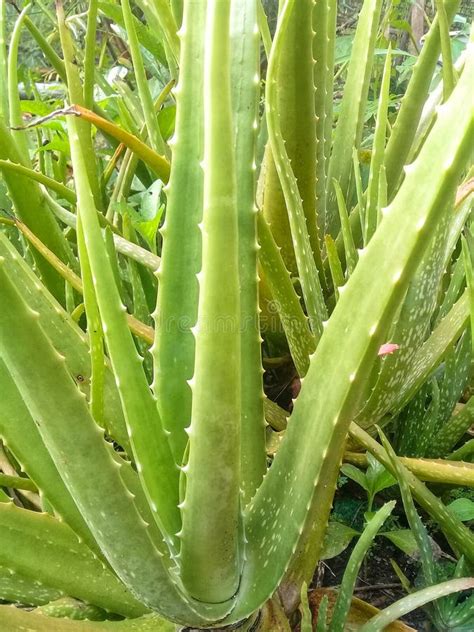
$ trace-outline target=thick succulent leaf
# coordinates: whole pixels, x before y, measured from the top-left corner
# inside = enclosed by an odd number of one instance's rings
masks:
[[[295,243],[295,224],[292,216],[296,202],[288,199],[287,185],[281,182],[281,169],[292,170],[294,174],[295,195],[301,208],[298,224],[305,227],[319,274],[322,274],[321,246],[317,222],[315,169],[317,152],[316,124],[313,51],[314,34],[312,28],[313,0],[299,0],[293,3],[290,14],[281,12],[279,18],[287,21],[283,37],[275,36],[274,45],[280,51],[278,64],[271,62],[274,51],[270,54],[268,75],[269,81],[279,80],[268,105],[277,113],[279,127],[285,143],[284,147],[287,160],[282,160],[281,150],[272,139],[271,124],[269,120],[270,143],[267,147],[265,159],[266,163],[263,209],[266,220],[270,223],[276,242],[282,249],[282,255],[286,265],[293,275],[302,275]],[[319,149],[324,150],[324,139],[322,135]],[[278,79],[275,72],[277,68]]]
[[[39,314],[40,324],[58,353],[64,356],[69,370],[81,391],[89,398],[90,390],[91,367],[87,338],[70,316],[44,287],[27,264],[20,256],[4,234],[0,232],[0,256],[4,258],[4,267],[10,278],[16,279],[18,289],[27,305]],[[125,449],[129,451],[129,442],[116,385],[111,371],[107,367],[105,379],[105,416],[104,420],[107,432]]]
[[[313,9],[313,47],[312,52],[314,63],[313,73],[315,97],[316,138],[316,213],[320,236],[324,234],[326,214],[327,176],[329,156],[332,140],[332,126],[334,59],[335,25],[334,17],[337,12],[336,0],[316,0]]]
[[[322,292],[322,266],[318,270],[314,255],[318,252],[311,239],[311,229],[307,221],[301,193],[298,188],[299,182],[286,146],[282,120],[281,104],[279,100],[279,87],[282,83],[281,69],[285,51],[284,45],[291,33],[292,17],[297,6],[295,16],[299,14],[301,7],[310,4],[306,0],[297,3],[292,0],[287,0],[281,10],[269,62],[266,87],[266,118],[272,155],[286,204],[290,230],[294,251],[296,266],[312,331],[317,338],[321,336],[324,322],[328,316]],[[315,201],[315,192],[313,188],[310,200],[312,209]],[[314,94],[312,103],[313,119],[309,124],[314,126]],[[314,180],[313,172],[315,167],[313,162],[311,169],[311,179]],[[308,40],[310,50],[306,54],[311,54],[311,39]],[[301,153],[301,149],[295,149],[295,156]],[[285,241],[288,242],[288,229],[285,233]],[[311,18],[307,26],[311,31]],[[312,210],[313,217],[315,223],[315,214]]]
[[[26,575],[18,573],[10,568],[4,566],[0,566],[0,600],[6,601],[12,603],[20,603],[25,605],[38,606],[59,598],[65,594],[60,590],[56,589],[46,585],[36,578],[32,578]]]
[[[235,153],[239,158],[236,164],[238,229],[239,237],[240,316],[241,324],[241,482],[242,496],[244,504],[250,500],[266,472],[266,465],[261,352],[261,342],[258,317],[257,234],[255,197],[256,193],[256,176],[255,155],[258,125],[260,41],[258,32],[256,0],[233,0],[231,7],[231,76],[233,115],[235,130]]]
[[[394,621],[420,607],[430,602],[452,593],[470,589],[474,587],[474,579],[470,578],[463,578],[461,579],[449,580],[433,586],[428,587],[406,596],[383,610],[360,628],[358,632],[378,632]]]
[[[150,146],[156,153],[164,154],[164,144],[158,123],[158,120],[155,114],[153,101],[140,49],[138,35],[134,18],[129,0],[124,0],[121,4],[125,27],[127,32],[129,48],[133,65],[138,94],[140,98],[141,107],[145,121]]]
[[[468,293],[466,290],[463,295],[433,331],[428,338],[413,356],[408,374],[398,394],[394,395],[390,411],[395,414],[408,404],[416,393],[451,350],[454,343],[458,340],[469,321],[469,300]]]
[[[381,85],[372,153],[367,191],[367,203],[365,211],[365,220],[364,243],[367,244],[375,231],[381,210],[378,199],[379,185],[383,163],[385,149],[387,122],[392,56],[390,47],[387,53]]]
[[[299,375],[304,376],[308,369],[310,356],[316,348],[316,341],[310,329],[308,319],[303,310],[301,304],[282,256],[263,214],[259,212],[257,217],[258,229],[258,238],[260,247],[259,256],[259,262],[273,298],[274,304],[283,326],[292,358]]]
[[[474,422],[474,397],[471,397],[461,410],[450,418],[438,434],[436,438],[436,444],[432,446],[432,451],[444,455],[458,443]]]
[[[241,403],[239,271],[237,193],[230,77],[230,0],[209,0],[206,13],[204,72],[204,171],[202,241],[202,267],[199,277],[198,321],[193,331],[196,340],[195,371],[191,382],[192,394],[192,416],[188,433],[190,438],[189,459],[186,469],[186,484],[185,501],[181,504],[182,522],[180,559],[183,584],[196,599],[217,603],[230,601],[238,588],[241,562],[240,507],[240,425]],[[208,388],[212,379],[213,389]]]
[[[363,427],[367,427],[375,423],[392,408],[393,401],[398,395],[407,375],[411,370],[412,358],[426,338],[429,331],[431,317],[436,305],[439,283],[443,273],[444,254],[443,247],[447,233],[449,214],[445,213],[442,220],[439,224],[413,280],[412,279],[398,317],[387,339],[392,343],[398,344],[399,348],[392,354],[384,356],[380,362],[381,368],[376,384],[356,422]]]
[[[155,615],[151,615],[134,619],[116,622],[106,622],[76,621],[68,619],[54,618],[21,610],[12,606],[0,606],[0,624],[10,632],[23,632],[27,630],[31,632],[114,632],[114,629],[118,632],[175,632],[175,624],[164,620]]]
[[[12,504],[0,503],[0,530],[2,545],[0,552],[0,565],[14,570],[30,579],[69,595],[92,603],[112,612],[128,617],[140,616],[146,612],[146,608],[135,599],[113,573],[81,542],[67,525],[46,514],[41,514],[16,507]]]
[[[164,536],[171,540],[180,527],[178,504],[178,474],[166,434],[161,423],[155,399],[149,388],[139,355],[128,327],[124,307],[121,301],[102,237],[95,207],[84,166],[80,140],[75,125],[75,119],[68,119],[72,159],[75,169],[75,183],[82,226],[106,343],[116,379],[137,468],[156,520]]]
[[[159,283],[157,307],[155,312],[156,334],[155,344],[152,351],[154,359],[154,388],[163,425],[170,434],[170,442],[176,462],[181,465],[188,438],[185,432],[191,421],[191,390],[187,381],[193,377],[195,343],[191,328],[196,324],[199,289],[196,276],[201,266],[201,236],[198,225],[202,219],[202,199],[203,173],[200,163],[203,157],[203,101],[202,92],[203,70],[203,33],[206,9],[206,1],[190,4],[180,33],[181,45],[180,73],[178,84],[174,91],[177,102],[176,124],[174,136],[171,142],[173,159],[169,186],[166,190],[168,198],[164,225],[160,232],[163,238],[162,260],[158,274]]]
[[[23,400],[17,387],[2,359],[0,359],[0,381],[2,396],[0,400],[0,436],[4,444],[14,455],[24,472],[28,474],[42,494],[52,506],[57,514],[70,525],[77,535],[85,541],[93,550],[97,549],[95,541],[61,477],[44,444],[31,414]]]

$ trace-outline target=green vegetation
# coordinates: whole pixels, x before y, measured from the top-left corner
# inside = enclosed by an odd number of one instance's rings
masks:
[[[474,35],[455,60],[449,31],[460,0],[441,0],[420,52],[405,54],[387,35],[391,9],[381,0],[366,0],[344,53],[337,31],[336,0],[281,0],[274,35],[260,0],[91,0],[87,3],[25,3],[10,30],[11,6],[0,0],[0,467],[0,628],[13,632],[195,629],[290,630],[301,621],[301,630],[349,631],[358,571],[377,534],[420,556],[421,572],[416,589],[398,573],[409,594],[382,611],[367,610],[357,629],[379,631],[422,605],[438,630],[470,630],[473,625],[473,589],[474,537],[469,527],[470,499],[460,490],[461,508],[443,502],[443,486],[474,487],[474,467],[468,432],[473,423],[474,239],[473,235]],[[306,593],[319,561],[327,556],[331,532],[343,542],[331,548],[334,556],[358,536],[333,600],[324,597],[313,619]],[[360,532],[329,521],[340,472],[366,489],[368,504]],[[31,68],[20,85],[21,40],[28,30],[55,80],[39,87]],[[456,563],[450,579],[436,572],[430,541],[415,502],[443,539]],[[277,396],[271,398],[270,378],[276,381]],[[286,402],[276,401],[291,383]]]

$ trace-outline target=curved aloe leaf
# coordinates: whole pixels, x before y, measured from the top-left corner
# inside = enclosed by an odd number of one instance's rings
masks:
[[[230,0],[208,0],[205,33],[206,41],[204,68],[204,179],[202,237],[202,267],[199,277],[200,288],[197,326],[193,330],[196,341],[195,371],[191,382],[192,394],[192,420],[188,431],[190,439],[189,460],[185,470],[187,475],[185,499],[181,507],[183,524],[181,539],[181,577],[189,592],[197,599],[216,603],[230,600],[238,588],[241,562],[239,525],[240,519],[240,421],[241,407],[239,271],[238,264],[238,222],[230,75]],[[214,392],[209,390],[209,380],[212,375]]]
[[[0,600],[28,605],[37,606],[50,602],[63,596],[63,592],[46,585],[40,581],[19,573],[10,568],[0,567]]]
[[[322,269],[321,246],[317,220],[315,171],[317,150],[315,100],[313,50],[313,32],[312,28],[313,0],[298,0],[288,9],[281,10],[279,20],[285,19],[286,25],[278,27],[280,35],[276,35],[269,60],[268,79],[274,86],[267,94],[268,101],[267,116],[270,143],[266,151],[265,191],[263,201],[263,211],[266,219],[270,224],[275,240],[282,249],[282,255],[286,265],[293,275],[303,275],[298,258],[293,215],[296,203],[302,208],[297,210],[298,224],[306,233],[309,241],[308,256],[313,257],[322,282]],[[282,182],[282,169],[293,172],[294,199],[290,201],[287,183]],[[286,144],[276,144],[272,128],[276,130],[276,123]]]
[[[175,632],[175,625],[155,615],[151,615],[134,619],[116,622],[106,622],[76,621],[69,619],[55,618],[29,612],[10,606],[0,606],[0,623],[11,632],[22,632],[26,629],[32,632],[145,632]]]
[[[4,265],[9,277],[17,279],[17,286],[23,299],[29,307],[39,313],[40,322],[45,332],[57,351],[65,357],[68,368],[82,392],[89,398],[90,375],[91,377],[89,350],[86,337],[70,316],[44,288],[38,281],[36,276],[6,238],[4,234],[0,232],[0,257],[4,258]],[[106,415],[106,430],[127,452],[131,451],[115,382],[110,370],[106,370],[105,383]]]
[[[248,502],[258,487],[266,471],[266,465],[261,352],[261,342],[258,317],[258,291],[257,258],[258,251],[255,197],[256,191],[256,175],[255,157],[258,123],[259,83],[259,60],[260,40],[258,32],[256,0],[234,0],[231,6],[231,75],[233,115],[235,130],[235,153],[239,158],[236,164],[236,180],[238,184],[236,195],[239,241],[240,319],[241,325],[240,350],[241,360],[241,487],[244,505]]]
[[[162,259],[158,275],[159,280],[157,306],[154,316],[156,325],[156,341],[152,351],[154,359],[154,389],[163,424],[170,435],[170,442],[176,462],[181,465],[188,438],[185,432],[191,421],[191,391],[188,382],[193,376],[195,343],[191,328],[196,324],[199,288],[196,276],[200,269],[201,253],[201,236],[198,225],[202,219],[203,172],[200,163],[203,157],[203,104],[202,100],[203,48],[202,34],[205,22],[206,2],[188,3],[180,35],[182,39],[179,82],[174,91],[177,102],[176,126],[172,143],[172,167],[169,186],[165,189],[168,196],[165,220],[161,233],[163,238]]]
[[[395,501],[386,504],[371,518],[357,542],[352,552],[346,567],[342,581],[334,607],[331,622],[329,628],[329,632],[343,632],[344,630],[346,619],[350,609],[352,596],[357,579],[358,573],[364,558],[373,542],[377,533],[385,521],[394,509]]]
[[[441,597],[460,591],[467,590],[474,587],[474,578],[462,578],[460,579],[453,579],[428,587],[406,596],[383,610],[360,628],[358,632],[378,632],[401,617],[424,605]]]
[[[127,617],[135,617],[146,613],[146,608],[137,601],[111,571],[83,544],[78,541],[76,536],[67,525],[46,514],[41,514],[16,507],[11,503],[0,503],[0,531],[2,542],[0,553],[0,565],[9,567],[30,578],[66,593]]]
[[[266,90],[266,109],[268,130],[272,153],[281,186],[286,202],[298,273],[307,310],[313,334],[319,339],[322,333],[323,323],[327,317],[327,312],[322,292],[321,281],[315,262],[313,248],[310,237],[310,229],[307,222],[296,175],[294,171],[286,148],[280,119],[281,115],[278,99],[278,88],[280,77],[280,67],[284,51],[283,45],[288,35],[295,3],[294,0],[286,0],[281,11],[269,62]],[[315,193],[313,190],[311,204],[314,204]]]

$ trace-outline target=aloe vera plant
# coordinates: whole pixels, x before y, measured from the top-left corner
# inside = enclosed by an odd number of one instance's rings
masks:
[[[386,143],[390,55],[385,66],[368,192],[362,191],[357,160],[382,1],[366,0],[358,26],[332,147],[334,54],[336,1],[282,0],[273,43],[257,0],[137,0],[147,26],[135,17],[131,2],[89,2],[85,54],[74,41],[60,0],[56,4],[62,58],[44,43],[41,33],[30,30],[67,86],[68,103],[52,116],[65,118],[73,177],[44,159],[37,169],[31,161],[37,130],[49,132],[50,115],[21,130],[16,79],[4,69],[5,49],[0,37],[0,70],[6,77],[10,98],[0,102],[0,167],[11,203],[0,233],[0,437],[13,470],[27,475],[32,496],[19,507],[11,504],[12,494],[0,495],[0,598],[41,607],[35,614],[0,605],[0,623],[10,630],[173,630],[175,624],[196,628],[289,629],[288,619],[318,563],[348,431],[379,459],[391,461],[364,430],[396,416],[458,343],[465,367],[471,359],[472,285],[468,237],[463,272],[453,259],[462,231],[470,221],[470,193],[455,205],[456,189],[468,176],[474,130],[474,107],[468,107],[474,85],[474,42],[469,43],[462,72],[449,87],[422,141],[416,133],[445,32],[435,20]],[[273,298],[301,384],[289,422],[269,468],[265,443],[265,413],[272,424],[263,393],[258,282],[264,282]],[[108,89],[94,69],[95,20],[100,12],[118,22],[129,44],[137,94],[119,86],[117,120],[93,103],[94,83]],[[143,240],[126,204],[136,180],[148,192],[157,178],[164,184],[165,218],[157,251]],[[474,537],[413,474],[407,479],[415,499],[438,521],[454,550],[474,564]],[[376,519],[360,544],[329,630],[343,629],[356,570],[380,523]],[[105,169],[93,148],[92,124],[102,129],[115,153]],[[170,78],[177,109],[171,139],[155,110],[169,100]],[[261,36],[270,51],[263,113],[258,109],[262,93],[259,58]],[[160,89],[146,79],[150,56],[167,77]],[[72,598],[91,605],[82,616],[98,620],[80,623],[56,617],[82,615]],[[440,303],[440,284],[447,269],[454,285]],[[446,450],[450,451],[469,424],[465,414]],[[446,394],[445,416],[449,416],[459,391]],[[443,20],[453,17],[457,2],[446,0]],[[399,353],[378,355],[388,341],[395,343]],[[22,479],[7,479],[22,500]],[[404,167],[411,147],[418,147],[415,159]],[[299,37],[303,59],[293,53]],[[23,14],[15,33],[28,23]],[[472,585],[459,581],[452,590]]]

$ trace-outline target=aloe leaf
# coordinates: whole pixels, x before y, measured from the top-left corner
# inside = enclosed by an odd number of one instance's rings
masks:
[[[16,572],[9,568],[0,566],[0,600],[28,605],[37,606],[45,604],[64,595],[62,591],[50,587],[38,580]]]
[[[9,487],[14,489],[25,490],[29,491],[38,492],[37,488],[33,481],[29,478],[17,476],[10,475],[4,474],[3,471],[0,475],[0,487]]]
[[[169,3],[167,0],[141,0],[146,7],[151,7],[157,17],[164,34],[168,49],[170,50],[174,60],[177,63],[179,59],[180,51],[180,41],[177,32],[177,25]]]
[[[30,308],[38,312],[41,324],[57,351],[64,355],[69,370],[81,390],[89,397],[90,374],[90,363],[89,350],[86,337],[82,331],[49,293],[38,283],[38,279],[2,233],[0,233],[0,256],[4,258],[4,265],[10,277],[16,279],[23,298]],[[111,371],[106,370],[105,384],[106,414],[105,418],[107,431],[125,450],[129,452],[129,443],[117,390]]]
[[[424,605],[441,597],[460,591],[467,590],[474,587],[474,579],[470,578],[463,578],[461,579],[453,579],[428,587],[406,596],[383,610],[360,628],[360,632],[378,632],[390,624],[406,614]]]
[[[337,478],[339,461],[342,456],[343,440],[367,386],[370,372],[381,344],[429,242],[446,212],[446,205],[455,188],[470,151],[470,136],[474,129],[474,113],[461,107],[469,93],[474,64],[472,52],[466,69],[451,96],[440,112],[436,123],[416,162],[412,165],[402,186],[347,284],[327,325],[295,403],[292,418],[273,463],[255,496],[245,511],[246,555],[238,601],[232,617],[249,612],[276,589],[287,567],[288,561],[297,547],[306,554],[301,578],[313,573],[321,544],[319,535],[325,526]],[[428,192],[418,187],[421,177],[433,183]],[[460,127],[453,133],[450,117],[455,111]],[[393,256],[385,258],[386,245],[392,243]],[[290,498],[293,511],[291,516],[284,509]],[[298,480],[298,496],[294,496],[294,483]],[[458,117],[461,111],[464,115],[461,123]],[[408,203],[413,212],[406,213]],[[345,348],[340,348],[342,336]],[[374,278],[373,269],[379,270]]]
[[[330,235],[325,235],[325,241],[327,258],[329,265],[332,280],[334,289],[335,300],[339,300],[339,287],[342,287],[346,282],[335,242]]]
[[[14,569],[20,573],[65,593],[84,600],[127,617],[141,616],[147,610],[131,595],[123,585],[93,554],[86,546],[78,541],[76,536],[67,525],[46,514],[41,514],[16,507],[12,504],[0,503],[0,531],[2,539],[2,548],[0,552],[0,564]]]
[[[381,0],[366,0],[361,10],[352,49],[345,87],[334,137],[333,147],[328,170],[328,182],[338,181],[346,200],[350,202],[352,198],[351,176],[352,168],[352,153],[354,147],[358,148],[361,138],[376,38],[382,5]],[[326,232],[336,237],[339,226],[335,193],[330,188],[327,203]]]
[[[76,58],[73,41],[67,25],[62,0],[56,0],[56,11],[58,28],[63,55],[67,79],[68,98],[70,103],[77,103],[79,107],[84,104],[84,93],[78,67],[75,61]],[[82,118],[76,122],[76,127],[81,140],[83,151],[85,158],[85,167],[91,189],[97,209],[101,212],[103,206],[97,169],[96,156],[92,142],[91,127],[89,122]]]
[[[347,273],[348,277],[353,272],[357,263],[358,257],[350,225],[348,212],[341,188],[338,181],[334,180],[333,183],[336,193],[337,203],[339,211],[339,215],[342,235],[344,244]]]
[[[316,213],[320,234],[324,234],[326,210],[326,193],[327,185],[326,180],[328,161],[327,146],[328,140],[326,136],[329,122],[329,127],[332,133],[332,98],[329,101],[329,92],[332,97],[333,68],[331,68],[331,56],[333,41],[331,37],[330,12],[332,7],[337,3],[333,0],[315,0],[313,11],[313,23],[312,27],[314,32],[312,53],[314,61],[314,82],[316,129]]]
[[[328,317],[322,291],[321,282],[314,256],[317,256],[316,244],[311,239],[312,230],[308,223],[297,181],[297,175],[293,170],[285,143],[281,121],[281,107],[278,86],[281,79],[280,71],[284,50],[284,43],[291,33],[290,27],[295,4],[294,0],[287,0],[281,11],[269,61],[266,88],[266,109],[269,138],[273,158],[286,203],[297,268],[312,330],[317,339],[322,335],[323,321]],[[315,192],[313,190],[310,204],[314,204]],[[307,3],[297,2],[298,7]],[[314,94],[312,104],[314,118]],[[311,19],[307,27],[311,28]],[[311,175],[315,171],[313,165]]]
[[[261,351],[261,341],[258,316],[258,291],[257,258],[258,250],[255,197],[256,193],[256,174],[255,157],[258,124],[259,86],[259,62],[260,40],[258,33],[256,0],[234,0],[231,7],[230,29],[231,35],[231,76],[233,115],[235,130],[235,155],[239,157],[236,163],[236,179],[238,183],[236,197],[238,224],[241,335],[240,339],[241,411],[241,484],[243,503],[247,503],[258,487],[266,471],[266,464]]]
[[[0,0],[0,119],[7,122],[9,119],[8,104],[8,92],[7,88],[8,84],[7,61],[6,30],[6,0]]]
[[[47,616],[61,618],[67,618],[77,620],[81,620],[102,621],[106,619],[107,615],[106,611],[99,607],[70,597],[62,597],[40,607],[35,610],[35,614],[43,614]]]
[[[343,632],[347,616],[349,612],[353,593],[359,571],[364,558],[373,542],[377,533],[394,508],[395,500],[386,504],[371,518],[357,542],[352,552],[346,567],[334,608],[331,621],[329,628],[329,632]]]
[[[461,254],[452,266],[451,272],[451,276],[448,287],[445,293],[441,304],[436,315],[435,325],[445,317],[454,304],[460,297],[465,285],[465,271],[463,258]]]
[[[391,61],[392,60],[391,49],[390,45],[386,56],[381,86],[374,138],[367,193],[367,201],[365,213],[365,220],[364,243],[367,244],[370,240],[377,227],[379,211],[380,207],[378,203],[380,174],[383,164],[385,148],[388,110],[388,104],[390,93]]]
[[[96,40],[98,20],[98,8],[99,4],[98,0],[90,0],[87,15],[87,24],[85,40],[84,67],[84,85],[83,89],[84,95],[84,104],[88,109],[92,109],[94,105],[95,64]]]
[[[431,335],[413,355],[409,372],[398,393],[394,396],[391,406],[392,415],[399,412],[411,399],[449,352],[453,344],[458,340],[469,321],[469,298],[466,290],[463,295],[433,331]]]
[[[181,506],[183,525],[181,535],[181,577],[189,593],[201,601],[225,602],[233,597],[239,584],[240,566],[240,463],[240,325],[238,243],[238,222],[230,74],[230,0],[210,0],[207,5],[205,34],[206,42],[204,62],[204,175],[202,241],[202,267],[199,277],[199,300],[197,325],[193,330],[196,342],[195,371],[191,382],[192,394],[192,417],[188,432],[190,439],[189,461],[185,469],[187,475],[185,499]],[[208,387],[211,375],[214,387],[212,392]],[[184,19],[185,29],[187,24],[187,13]]]
[[[321,246],[317,220],[315,171],[317,150],[313,50],[312,14],[314,2],[310,0],[292,1],[286,10],[282,2],[278,21],[285,20],[285,25],[278,26],[270,55],[267,75],[266,114],[270,143],[267,148],[266,159],[265,188],[263,200],[263,209],[265,217],[270,224],[276,241],[282,249],[282,254],[286,264],[293,275],[305,276],[298,251],[298,242],[304,242],[310,258],[314,258],[316,269],[311,263],[311,270],[319,273],[320,283],[324,285]],[[297,230],[298,225],[306,237],[301,238]],[[281,142],[276,136],[282,136]]]
[[[304,376],[308,370],[310,357],[316,347],[316,341],[310,329],[308,319],[301,306],[300,300],[296,292],[289,273],[285,265],[283,258],[270,229],[261,211],[257,214],[258,236],[260,248],[258,255],[259,261],[265,280],[269,286],[275,305],[283,326],[292,358],[299,375]]]
[[[439,283],[443,273],[444,254],[442,248],[446,238],[449,216],[445,213],[429,243],[428,248],[411,283],[393,327],[387,340],[400,346],[395,352],[382,358],[380,364],[380,372],[373,390],[364,406],[357,421],[363,427],[373,424],[391,409],[394,401],[398,396],[407,376],[412,370],[412,359],[429,332],[430,320],[436,305]]]
[[[301,615],[300,632],[312,632],[312,615],[308,600],[308,587],[306,583],[303,583],[301,590],[301,602],[300,609]]]
[[[90,408],[93,418],[100,427],[105,427],[104,408],[105,361],[104,342],[102,326],[99,310],[95,296],[93,279],[84,238],[81,221],[81,216],[78,216],[77,237],[79,257],[80,259],[85,311],[87,320],[87,330],[89,341],[89,347],[91,363],[90,394]]]
[[[3,360],[0,363],[0,382],[2,390],[2,398],[0,402],[0,435],[4,444],[12,452],[22,468],[30,477],[42,494],[51,504],[59,516],[68,523],[78,536],[82,538],[93,550],[97,548],[88,528],[75,503],[59,474],[55,465],[47,451],[33,419],[20,394]]]
[[[31,632],[115,632],[162,632],[175,632],[175,625],[155,615],[151,615],[134,619],[129,619],[124,621],[108,622],[75,621],[70,619],[55,618],[21,610],[13,606],[0,606],[0,623],[11,632],[24,632],[25,628]]]
[[[434,71],[439,57],[440,51],[439,20],[435,17],[416,63],[405,93],[402,99],[399,111],[386,148],[385,163],[388,187],[388,197],[390,201],[397,190],[403,167],[406,163],[416,132],[429,91]],[[445,0],[445,7],[449,24],[456,13],[461,0]]]
[[[449,29],[449,24],[445,6],[445,0],[435,0],[437,11],[437,15],[439,23],[439,33],[442,57],[443,91],[443,96],[444,102],[450,96],[455,84],[455,79],[453,66],[452,51]]]
[[[269,58],[272,43],[272,39],[265,10],[263,5],[262,0],[257,0],[257,17],[258,25],[266,57]]]
[[[467,229],[466,235],[462,240],[462,250],[464,263],[469,300],[470,324],[472,349],[474,354],[474,235]]]
[[[436,453],[443,455],[450,451],[469,429],[472,425],[474,421],[474,398],[472,396],[459,412],[451,417],[436,436],[436,442],[432,448],[436,448]]]
[[[170,144],[172,148],[172,167],[169,186],[165,190],[168,196],[164,226],[161,230],[163,240],[161,265],[158,274],[159,280],[157,306],[154,316],[156,325],[156,341],[152,351],[154,359],[154,389],[163,424],[170,434],[170,442],[176,462],[181,465],[188,438],[185,432],[191,421],[191,406],[192,396],[188,381],[193,377],[195,342],[191,329],[196,324],[199,290],[196,276],[200,269],[201,251],[201,236],[198,225],[202,219],[203,173],[200,163],[203,157],[203,47],[202,34],[205,22],[206,2],[187,4],[180,35],[182,39],[179,82],[174,91],[177,102],[175,134]],[[186,239],[186,248],[181,247]]]

